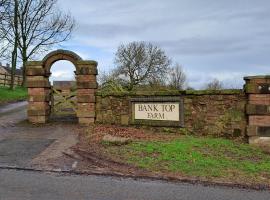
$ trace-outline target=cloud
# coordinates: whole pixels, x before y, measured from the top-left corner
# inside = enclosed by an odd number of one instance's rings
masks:
[[[113,65],[114,54],[119,44],[134,41],[149,41],[154,43],[165,49],[168,55],[176,62],[182,64],[187,72],[190,85],[194,87],[199,88],[210,79],[216,77],[227,83],[234,82],[241,88],[243,83],[242,77],[246,75],[266,74],[269,73],[270,58],[269,54],[270,44],[269,36],[270,34],[270,28],[269,24],[270,18],[270,0],[264,0],[257,1],[251,0],[222,0],[218,1],[214,0],[170,0],[166,1],[160,0],[116,0],[112,1],[106,0],[76,0],[76,7],[73,0],[59,0],[59,4],[63,9],[71,12],[74,16],[78,24],[72,39],[63,46],[84,56],[84,58],[97,60],[102,71],[111,69]]]

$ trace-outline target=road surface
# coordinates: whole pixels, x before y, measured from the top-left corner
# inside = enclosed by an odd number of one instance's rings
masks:
[[[270,192],[266,191],[252,191],[239,189],[235,189],[223,187],[207,187],[199,185],[185,184],[177,184],[158,181],[143,180],[123,179],[113,177],[93,176],[63,175],[55,173],[46,173],[25,171],[7,170],[0,169],[0,200],[12,200],[16,199],[21,200],[82,200],[86,199],[97,200],[256,200],[270,200]]]

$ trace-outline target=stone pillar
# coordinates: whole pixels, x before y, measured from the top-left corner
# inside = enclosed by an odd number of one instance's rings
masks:
[[[244,79],[246,82],[245,87],[245,91],[248,96],[248,103],[246,107],[246,112],[248,116],[248,121],[247,134],[249,138],[249,143],[261,146],[262,145],[270,145],[270,76],[253,76],[251,77],[245,77]]]
[[[79,61],[77,64],[76,78],[77,82],[77,99],[78,105],[77,116],[79,120],[79,123],[83,125],[89,125],[94,123],[96,115],[95,110],[95,93],[98,86],[97,83],[96,79],[97,71],[97,62],[95,61]]]
[[[29,98],[28,101],[29,102],[28,107],[28,118],[31,123],[46,123],[48,120],[50,113],[50,106],[49,102],[50,102],[51,87],[48,79],[49,75],[47,74],[46,73],[43,67],[43,62],[35,61],[31,62],[28,62],[26,68],[27,81],[26,82],[28,89]]]

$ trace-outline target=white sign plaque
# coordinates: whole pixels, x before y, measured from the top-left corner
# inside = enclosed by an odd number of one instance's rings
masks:
[[[168,103],[167,102],[161,103],[156,102],[158,103],[153,102],[149,103],[139,102],[141,103],[136,102],[134,106],[135,110],[135,120],[153,120],[172,121],[178,121],[180,120],[179,117],[180,116],[179,111],[179,106],[180,106],[178,102]]]

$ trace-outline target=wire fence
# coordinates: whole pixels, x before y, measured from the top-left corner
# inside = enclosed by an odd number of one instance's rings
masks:
[[[0,85],[3,86],[9,86],[11,83],[11,75],[6,73],[0,73]],[[23,85],[22,84],[23,77],[19,75],[15,75],[14,78],[14,85],[19,86]]]

